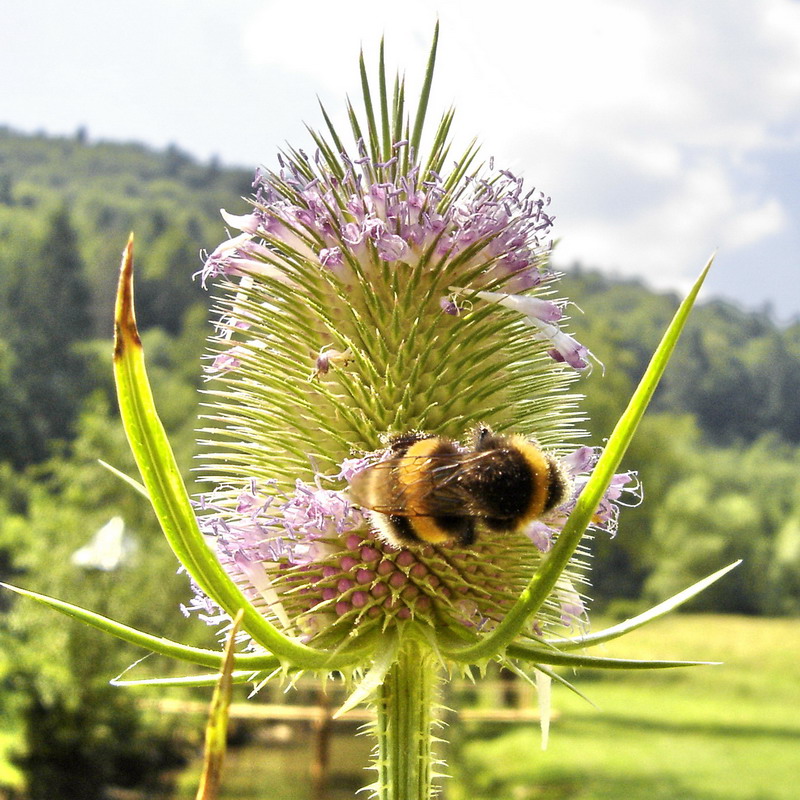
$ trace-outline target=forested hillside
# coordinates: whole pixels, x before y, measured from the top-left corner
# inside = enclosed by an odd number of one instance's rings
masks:
[[[80,134],[72,139],[19,136],[0,128],[0,403],[4,411],[0,425],[0,458],[18,466],[39,462],[49,451],[51,439],[66,437],[81,403],[99,384],[80,345],[109,336],[118,257],[129,230],[137,236],[137,312],[143,329],[158,327],[172,336],[181,330],[186,312],[194,303],[205,303],[205,293],[191,275],[201,266],[200,249],[221,238],[220,206],[248,193],[251,177],[242,171],[222,171],[215,164],[199,165],[175,148],[158,154],[136,145],[86,144]]]
[[[640,472],[646,501],[638,508],[624,511],[617,539],[597,542],[593,582],[597,598],[659,598],[739,557],[745,561],[726,581],[700,596],[697,607],[751,613],[796,613],[800,608],[800,469],[800,324],[779,327],[763,313],[749,312],[723,301],[702,302],[695,310],[625,463]],[[573,327],[605,366],[595,369],[584,385],[595,443],[609,434],[678,303],[677,295],[653,293],[638,282],[611,279],[576,267],[569,271],[563,287],[583,312],[574,314]]]
[[[197,620],[187,621],[179,610],[191,593],[143,498],[99,464],[98,458],[129,474],[136,474],[116,413],[111,367],[114,293],[121,250],[131,229],[137,236],[137,314],[143,329],[151,378],[178,460],[190,473],[208,295],[191,276],[201,265],[200,251],[224,236],[218,209],[250,191],[251,175],[197,163],[174,148],[160,154],[137,145],[87,144],[82,135],[70,138],[25,137],[0,128],[0,579],[77,603],[154,633],[209,645],[214,634]],[[0,786],[16,782],[11,763],[24,773],[30,798],[100,798],[108,785],[148,787],[181,758],[181,739],[162,721],[147,720],[137,706],[143,694],[117,690],[107,682],[142,654],[78,623],[61,618],[29,601],[12,602],[10,592],[0,593],[0,753]],[[140,674],[163,673],[175,667],[152,661],[140,666]],[[121,524],[125,527],[121,542],[100,534]]]
[[[725,301],[708,301],[695,310],[651,409],[692,413],[707,439],[717,444],[748,443],[771,431],[790,443],[800,443],[800,404],[795,401],[800,394],[800,322],[779,328],[766,313],[748,312]],[[675,295],[653,293],[635,281],[613,280],[577,267],[570,271],[564,289],[584,312],[575,314],[574,327],[589,341],[610,370],[621,370],[637,380],[680,298]],[[724,270],[724,254],[719,255],[717,268]]]

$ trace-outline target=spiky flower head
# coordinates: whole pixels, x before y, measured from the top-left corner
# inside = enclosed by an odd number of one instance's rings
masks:
[[[202,498],[204,529],[215,537],[222,562],[271,622],[314,646],[334,648],[363,635],[414,624],[431,640],[494,629],[514,603],[558,535],[582,476],[592,467],[593,450],[575,444],[584,434],[572,383],[589,365],[589,352],[563,329],[565,300],[557,296],[557,275],[548,264],[553,220],[549,197],[509,172],[480,161],[474,144],[455,160],[450,158],[451,111],[444,114],[425,153],[420,146],[429,82],[413,120],[406,115],[404,83],[399,78],[389,99],[381,50],[378,114],[373,105],[362,60],[363,118],[348,104],[353,143],[345,144],[323,110],[328,135],[312,132],[315,151],[286,150],[274,171],[258,170],[248,214],[223,216],[238,233],[209,255],[202,276],[215,290],[217,327],[207,368],[211,398],[204,475],[213,486]],[[465,447],[478,424],[531,439],[555,461],[570,486],[563,503],[516,534],[480,526],[475,543],[397,546],[376,532],[368,511],[353,504],[347,488],[352,475],[382,457],[391,438],[413,432],[449,438]],[[583,561],[575,561],[522,635],[537,638],[548,624],[583,619]],[[595,523],[613,525],[615,510],[611,504]]]

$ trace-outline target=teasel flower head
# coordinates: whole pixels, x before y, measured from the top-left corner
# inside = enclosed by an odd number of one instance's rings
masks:
[[[562,505],[574,502],[572,490],[591,467],[574,383],[589,366],[589,352],[566,331],[565,300],[557,294],[558,275],[549,265],[553,219],[549,197],[509,172],[481,162],[474,146],[454,160],[450,155],[451,111],[443,116],[427,151],[420,147],[423,107],[412,125],[404,113],[404,85],[398,80],[390,103],[381,60],[381,113],[376,115],[364,73],[365,117],[348,106],[353,138],[348,144],[328,122],[327,135],[312,132],[314,150],[287,149],[274,171],[258,170],[249,209],[239,215],[222,212],[234,235],[208,256],[202,276],[215,295],[216,330],[207,367],[208,418],[202,474],[211,487],[203,493],[201,520],[227,570],[268,619],[287,633],[313,645],[339,647],[355,638],[414,627],[430,642],[493,629],[510,609],[558,535],[566,515],[557,507],[520,532],[494,531],[479,523],[474,544],[396,544],[378,534],[369,509],[357,506],[348,490],[352,475],[385,457],[391,438],[414,432],[451,439],[467,448],[476,426],[526,437],[554,459],[568,486]],[[521,636],[537,637],[550,625],[584,620],[585,553],[580,552]]]
[[[587,635],[588,540],[596,530],[613,536],[623,492],[637,489],[633,473],[611,474],[573,522],[600,452],[587,445],[576,385],[593,357],[568,331],[567,304],[549,261],[554,216],[548,195],[480,157],[474,143],[454,159],[449,141],[453,112],[444,113],[426,148],[420,146],[436,48],[435,39],[420,102],[413,118],[406,114],[404,83],[397,79],[389,96],[381,47],[376,105],[362,58],[363,110],[360,116],[349,102],[350,139],[340,136],[323,108],[326,133],[311,131],[313,150],[285,149],[274,170],[258,169],[248,208],[223,213],[232,235],[207,257],[201,279],[213,291],[216,327],[207,362],[207,403],[199,519],[224,568],[259,614],[284,637],[313,651],[342,659],[355,684],[343,710],[368,699],[378,708],[375,794],[381,797],[425,796],[405,782],[428,787],[434,773],[431,725],[435,717],[435,675],[482,669],[492,660],[535,682],[540,695],[546,741],[548,697],[553,664],[587,665],[587,657],[569,654]],[[430,484],[463,481],[450,523],[464,531],[463,516],[475,508],[463,494],[468,478],[430,458],[403,455],[426,436],[443,443],[473,477],[485,457],[473,452],[477,431],[495,432],[505,444],[533,446],[543,462],[536,481],[549,482],[536,512],[505,526],[476,514],[468,536],[443,536],[429,515],[423,536],[408,502],[427,503]],[[391,758],[398,730],[415,730],[421,757],[404,772]],[[408,496],[372,499],[363,486],[394,486],[403,463],[412,474]],[[301,660],[282,659],[284,669],[305,669]],[[313,671],[324,673],[331,663],[323,656]],[[255,636],[250,645],[256,654],[265,646]],[[412,537],[391,535],[398,524]]]
[[[565,663],[565,650],[579,646],[588,624],[588,541],[596,530],[613,536],[624,491],[638,491],[633,473],[611,474],[579,524],[570,523],[601,452],[587,445],[576,385],[593,357],[569,332],[568,306],[549,261],[554,216],[548,195],[480,157],[474,143],[454,159],[449,142],[453,111],[444,114],[424,149],[422,135],[436,42],[416,115],[406,115],[404,83],[398,79],[389,95],[381,47],[376,103],[361,59],[362,114],[349,103],[350,139],[340,136],[323,108],[326,133],[311,132],[313,149],[285,149],[274,170],[258,169],[248,208],[222,212],[232,235],[208,256],[201,277],[214,294],[216,328],[207,362],[207,401],[199,521],[227,572],[261,615],[283,635],[318,652],[341,655],[360,647],[351,672],[356,684],[346,708],[373,696],[378,709],[399,707],[385,692],[411,670],[418,684],[407,691],[426,691],[419,673],[468,672],[493,660],[535,681],[546,706],[552,663]],[[363,489],[384,466],[391,486],[407,445],[426,437],[445,442],[465,465],[482,458],[472,452],[477,431],[492,431],[509,442],[531,443],[549,466],[550,489],[558,499],[514,525],[498,525],[476,513],[474,537],[419,536],[402,499],[370,501]],[[418,458],[409,469],[429,470],[428,481],[458,481],[457,470],[437,466],[434,458]],[[393,524],[412,529],[411,539],[386,534]],[[411,705],[433,706],[430,698],[415,697]]]

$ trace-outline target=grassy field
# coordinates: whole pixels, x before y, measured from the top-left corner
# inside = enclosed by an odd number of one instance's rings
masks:
[[[794,800],[800,796],[800,621],[708,616],[674,616],[603,648],[607,655],[667,658],[692,658],[724,661],[724,665],[654,673],[586,673],[576,676],[579,687],[599,706],[596,710],[570,693],[558,688],[553,704],[562,713],[553,728],[548,751],[540,752],[536,730],[520,727],[515,730],[461,728],[451,763],[456,778],[448,792],[448,800],[528,800],[532,798],[568,798],[578,800],[673,800],[677,798],[743,800]]]
[[[541,752],[538,728],[522,724],[455,723],[447,734],[451,741],[448,757],[452,779],[444,783],[445,800],[714,800],[796,800],[800,795],[800,620],[685,615],[672,617],[597,650],[597,654],[654,658],[680,658],[725,661],[721,666],[643,673],[583,673],[570,677],[597,705],[596,709],[559,686],[554,691],[553,704],[558,713],[547,752]],[[298,736],[287,742],[269,742],[230,750],[222,800],[306,800],[309,796],[308,768],[311,745],[309,736]],[[333,740],[330,800],[350,799],[370,775],[364,771],[370,744],[352,726],[340,730]],[[196,784],[196,770],[188,771],[177,799],[191,798]]]

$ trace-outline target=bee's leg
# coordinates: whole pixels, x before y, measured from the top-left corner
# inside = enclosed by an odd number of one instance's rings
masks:
[[[388,450],[394,455],[402,455],[408,450],[410,446],[419,441],[435,438],[432,434],[417,432],[409,432],[409,433],[397,435],[390,438]]]
[[[377,524],[384,539],[395,546],[401,548],[410,544],[419,543],[419,539],[415,533],[413,528],[408,518],[403,516],[395,515],[386,515],[373,513],[373,519]]]
[[[486,527],[495,532],[501,532],[508,531],[512,526],[511,521],[506,517],[484,517],[482,520]]]

